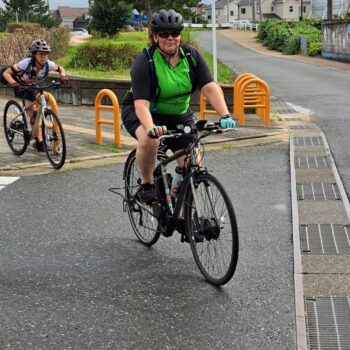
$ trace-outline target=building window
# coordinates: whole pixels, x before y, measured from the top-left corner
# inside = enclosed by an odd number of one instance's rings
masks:
[[[246,9],[245,8],[241,8],[241,14],[246,14]]]
[[[230,11],[230,16],[234,16],[234,11]]]
[[[208,15],[207,18],[209,20],[211,20],[211,15]]]
[[[303,6],[303,11],[305,14],[306,10],[306,6]]]
[[[274,7],[272,5],[271,10],[272,11],[274,11]]]
[[[293,6],[290,6],[289,8],[289,12],[293,12]]]

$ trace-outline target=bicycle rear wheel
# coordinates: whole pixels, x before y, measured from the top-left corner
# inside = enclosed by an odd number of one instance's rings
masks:
[[[44,112],[45,122],[46,123],[42,123],[42,136],[44,143],[44,148],[49,161],[55,169],[60,169],[64,165],[66,156],[66,145],[64,133],[63,128],[60,121],[56,115],[53,111],[48,109]]]
[[[3,123],[5,135],[8,144],[13,153],[18,156],[22,155],[25,151],[28,145],[26,134],[27,126],[24,112],[22,108],[18,102],[13,100],[9,100],[5,106],[3,119]]]
[[[186,200],[185,219],[192,252],[197,265],[200,271],[209,282],[215,285],[222,285],[228,282],[232,277],[235,271],[238,259],[239,244],[238,231],[234,210],[231,202],[226,192],[223,187],[215,177],[207,173],[202,173],[194,177],[195,186],[196,202],[190,186],[188,189]]]
[[[160,236],[160,232],[157,230],[158,226],[158,222],[151,206],[139,202],[135,197],[135,195],[139,189],[141,184],[141,176],[136,161],[136,153],[134,150],[130,155],[125,165],[124,171],[125,187],[125,195],[127,203],[127,210],[132,227],[138,239],[145,245],[150,246],[156,243]]]

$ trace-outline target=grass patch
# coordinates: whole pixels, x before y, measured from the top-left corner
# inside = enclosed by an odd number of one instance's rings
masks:
[[[237,148],[237,146],[232,144],[226,144],[222,146],[222,149],[227,150],[229,150]]]
[[[80,160],[78,159],[72,159],[67,162],[72,164],[80,162]]]
[[[217,79],[219,83],[230,84],[232,84],[233,80],[233,73],[231,69],[221,62],[219,60],[217,63],[217,72],[218,76]],[[213,59],[212,55],[201,49],[200,50],[200,51],[208,64],[210,70],[213,75]]]
[[[123,149],[118,148],[113,144],[108,144],[100,145],[93,143],[87,143],[83,145],[90,149],[95,150],[103,150],[108,151],[112,153],[121,153],[126,151]]]

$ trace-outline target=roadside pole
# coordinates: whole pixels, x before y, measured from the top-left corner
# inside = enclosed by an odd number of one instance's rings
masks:
[[[212,34],[213,52],[213,71],[214,79],[217,83],[217,54],[216,35],[216,25],[215,6],[215,0],[212,0]]]

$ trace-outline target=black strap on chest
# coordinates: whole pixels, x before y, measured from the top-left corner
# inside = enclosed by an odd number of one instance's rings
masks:
[[[35,70],[35,60],[36,59],[32,58],[29,63],[26,69],[25,69],[19,74],[17,75],[20,77],[24,75],[25,74],[29,74],[27,75],[33,76],[33,72],[34,70],[36,75],[37,73]],[[49,66],[48,62],[46,62],[44,67],[45,71],[44,74],[44,78],[46,78],[48,76],[49,72]]]
[[[158,101],[160,94],[161,90],[159,85],[154,62],[153,57],[154,53],[156,49],[156,46],[152,46],[149,48],[144,48],[143,51],[149,63],[149,68],[150,86],[152,99],[153,103],[153,107],[152,112],[158,112]],[[191,82],[192,88],[191,93],[195,91],[196,86],[195,67],[194,59],[192,54],[188,45],[182,45],[181,47],[188,62],[189,66],[189,74]]]

